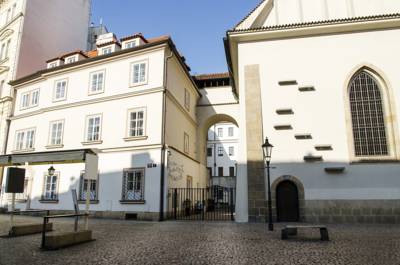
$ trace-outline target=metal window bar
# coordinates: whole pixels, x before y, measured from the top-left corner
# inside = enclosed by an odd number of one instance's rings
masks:
[[[350,86],[349,96],[350,100],[350,107],[353,129],[353,133],[355,153],[356,156],[384,156],[389,155],[389,150],[387,142],[386,126],[385,125],[382,98],[379,86],[373,77],[368,73],[363,71],[356,75],[353,79]]]

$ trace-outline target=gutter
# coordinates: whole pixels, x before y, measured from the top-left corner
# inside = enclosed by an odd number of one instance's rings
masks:
[[[228,33],[227,31],[225,39],[224,37],[223,39],[225,52],[227,62],[228,70],[230,76],[230,80],[232,87],[232,91],[235,96],[235,98],[238,102],[239,99],[237,91],[237,87],[235,82],[233,68],[232,60],[230,50],[230,42]]]
[[[162,133],[161,138],[162,136],[161,142],[162,146],[161,151],[161,156],[160,189],[160,201],[159,220],[160,222],[164,221],[164,208],[165,176],[165,160],[166,160],[165,156],[167,148],[165,141],[166,137],[166,104],[167,80],[168,76],[167,72],[168,62],[172,57],[173,59],[174,52],[171,48],[171,52],[169,56],[165,57],[164,64],[164,83],[163,87],[162,118]]]

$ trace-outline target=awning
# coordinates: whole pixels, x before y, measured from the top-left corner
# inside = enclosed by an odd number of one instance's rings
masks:
[[[27,163],[30,165],[36,165],[54,163],[60,164],[61,163],[81,163],[85,162],[87,154],[97,154],[98,152],[94,149],[81,149],[79,150],[53,151],[54,152],[40,152],[28,153],[12,154],[4,155],[0,156],[0,166],[4,166],[23,165]]]

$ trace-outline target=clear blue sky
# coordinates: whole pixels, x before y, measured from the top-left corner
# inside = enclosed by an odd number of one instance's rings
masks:
[[[92,13],[92,20],[97,26],[101,18],[110,31],[114,33],[120,38],[134,33],[141,32],[147,37],[154,37],[167,34],[171,36],[178,49],[186,58],[188,63],[192,70],[192,74],[223,72],[227,70],[226,62],[223,44],[222,40],[227,30],[232,28],[237,23],[251,10],[261,1],[259,0],[148,0],[144,1],[134,0],[93,0]]]

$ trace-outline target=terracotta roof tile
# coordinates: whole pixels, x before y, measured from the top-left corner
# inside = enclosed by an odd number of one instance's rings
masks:
[[[204,80],[217,79],[228,78],[230,77],[228,72],[224,72],[226,73],[219,73],[203,74],[194,76],[195,79],[198,80]]]
[[[149,41],[141,34],[143,33],[137,33],[135,34],[121,38],[120,40],[121,42],[132,39],[136,38],[140,38],[146,43]]]
[[[98,54],[98,52],[96,48],[95,50],[87,51],[86,53],[87,57],[92,58],[97,56]]]
[[[115,44],[119,46],[121,46],[121,44],[117,41],[111,41],[97,45],[97,47],[102,47],[110,45]]]
[[[64,54],[61,56],[59,57],[63,58],[77,54],[79,54],[85,57],[89,57],[81,50],[77,50],[75,51],[74,51]]]

